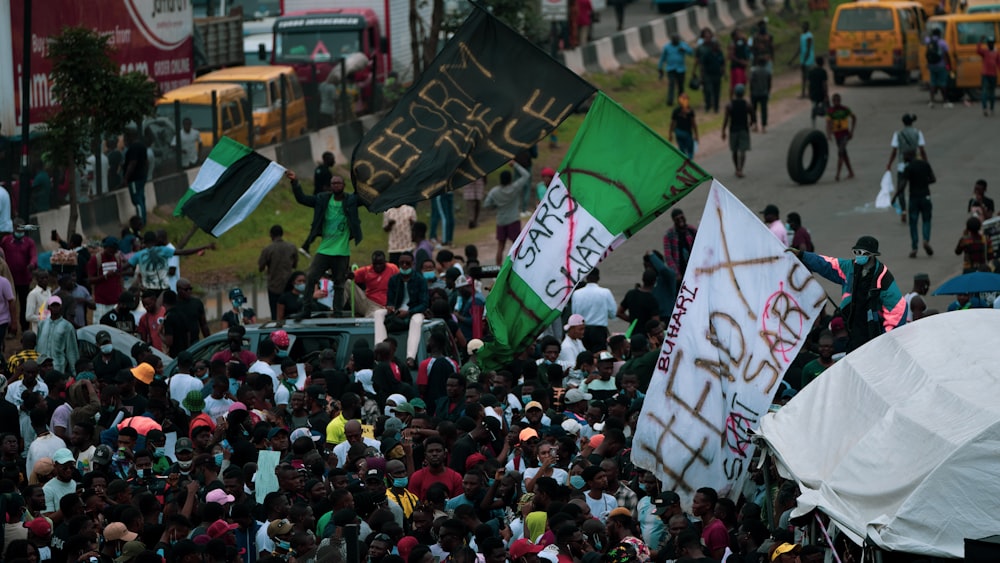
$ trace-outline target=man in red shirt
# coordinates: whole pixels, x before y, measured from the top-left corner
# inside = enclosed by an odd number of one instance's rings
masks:
[[[141,300],[146,312],[141,317],[137,328],[139,337],[153,348],[165,352],[161,330],[163,319],[166,314],[166,309],[161,305],[157,305],[158,295],[155,290],[145,290],[142,295]]]
[[[106,237],[102,244],[103,248],[102,252],[91,257],[87,265],[87,273],[88,279],[93,289],[93,296],[96,306],[94,314],[95,323],[106,314],[115,308],[124,289],[122,278],[125,263],[118,251],[118,240],[113,237]]]
[[[697,490],[693,500],[691,509],[692,515],[701,519],[702,525],[701,537],[709,557],[721,561],[726,549],[729,545],[729,535],[725,524],[715,516],[715,509],[718,499],[718,494],[713,488],[705,487]]]
[[[355,281],[356,313],[360,315],[372,314],[375,310],[386,307],[388,284],[391,277],[400,271],[396,264],[388,263],[384,251],[378,250],[372,253],[370,265],[359,268],[347,276]],[[364,294],[360,293],[359,289],[364,289]]]
[[[27,330],[28,326],[25,316],[25,306],[30,284],[32,280],[32,273],[37,267],[37,251],[35,243],[31,238],[25,236],[24,221],[21,217],[13,220],[14,234],[5,236],[0,243],[6,261],[11,271],[13,279],[15,292],[19,302],[19,321],[22,330]]]
[[[413,473],[410,479],[408,488],[422,500],[426,500],[426,491],[435,483],[443,483],[448,489],[450,499],[464,493],[462,475],[445,465],[447,454],[443,439],[435,436],[425,439],[425,459],[427,466]]]

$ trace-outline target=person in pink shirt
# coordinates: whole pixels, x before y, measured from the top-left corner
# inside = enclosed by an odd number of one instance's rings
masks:
[[[13,220],[14,234],[5,236],[0,243],[0,247],[3,251],[8,265],[11,271],[14,283],[14,288],[19,303],[26,303],[32,277],[32,273],[37,267],[37,250],[35,242],[31,238],[25,237],[24,221],[21,217]],[[27,330],[28,324],[25,318],[24,307],[20,307],[19,319],[21,330]]]
[[[997,84],[997,72],[1000,65],[1000,54],[995,47],[995,39],[983,36],[977,46],[977,52],[982,58],[981,80],[982,88],[981,100],[983,109],[984,116],[992,115],[994,111],[995,99],[995,91]],[[989,104],[988,110],[987,103]]]

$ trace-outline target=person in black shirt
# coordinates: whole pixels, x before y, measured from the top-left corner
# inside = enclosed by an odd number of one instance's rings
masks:
[[[815,127],[815,121],[817,117],[825,119],[829,103],[828,80],[828,75],[824,65],[824,58],[818,55],[815,59],[816,66],[808,71],[807,77],[809,96],[813,106],[811,117],[812,128]]]
[[[117,306],[99,319],[101,325],[113,327],[134,336],[137,334],[137,326],[132,311],[136,306],[135,294],[125,291],[119,297]]]
[[[916,258],[919,239],[917,224],[918,218],[922,219],[923,247],[928,256],[933,255],[933,250],[929,243],[931,229],[932,205],[929,188],[931,184],[937,182],[934,173],[929,163],[925,160],[917,159],[915,150],[907,150],[902,157],[907,164],[901,175],[902,181],[893,197],[893,201],[897,198],[902,197],[907,187],[911,188],[908,207],[911,242],[911,249],[910,258]]]
[[[129,144],[126,150],[122,164],[123,174],[121,188],[128,188],[131,200],[136,208],[136,213],[144,225],[147,218],[144,187],[147,179],[148,165],[148,160],[146,147],[139,138],[138,131],[128,131],[128,140]]]
[[[98,381],[108,383],[112,382],[120,371],[131,369],[134,365],[130,358],[123,353],[114,349],[110,334],[103,330],[98,332],[95,339],[100,352],[92,358],[94,374]]]
[[[335,155],[331,152],[327,151],[322,154],[322,161],[319,163],[314,171],[314,196],[324,191],[330,186],[333,175],[331,170],[335,163]]]
[[[746,152],[750,150],[750,127],[755,124],[755,118],[749,103],[745,100],[745,85],[739,84],[734,89],[735,97],[726,107],[724,121],[722,127],[722,139],[726,140],[728,126],[730,148],[732,153],[733,162],[736,170],[735,175],[740,178],[744,177],[743,169],[745,165]]]
[[[993,200],[985,196],[985,192],[987,188],[987,183],[985,179],[978,179],[975,184],[974,189],[974,197],[969,200],[967,212],[976,214],[982,222],[990,218],[995,214],[995,205]]]
[[[642,275],[642,286],[628,291],[619,305],[616,316],[627,323],[635,322],[635,328],[632,333],[646,335],[646,326],[650,320],[659,318],[659,306],[652,292],[657,276],[655,270],[645,269]]]
[[[694,154],[694,146],[698,139],[698,134],[694,111],[690,104],[690,97],[685,93],[681,93],[678,99],[680,105],[673,110],[668,138],[672,143],[676,134],[677,145],[681,152],[689,158],[693,158]]]
[[[190,334],[187,327],[187,323],[184,317],[183,312],[177,309],[177,294],[170,290],[163,291],[163,304],[166,309],[166,313],[163,319],[163,332],[164,342],[168,349],[168,354],[173,357],[177,357],[180,353],[188,348],[191,344]]]

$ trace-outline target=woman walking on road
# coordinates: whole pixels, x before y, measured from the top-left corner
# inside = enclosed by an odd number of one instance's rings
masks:
[[[679,106],[673,110],[668,137],[669,141],[673,142],[676,134],[676,142],[677,146],[683,154],[689,158],[693,158],[695,144],[698,140],[698,134],[694,111],[690,103],[690,99],[687,93],[682,93],[678,98]]]

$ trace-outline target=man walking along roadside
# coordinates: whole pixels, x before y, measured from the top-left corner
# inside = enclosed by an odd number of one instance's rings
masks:
[[[922,221],[924,243],[923,248],[929,257],[934,253],[929,241],[931,232],[932,204],[930,196],[930,185],[936,182],[936,177],[929,163],[925,160],[916,159],[916,151],[910,149],[902,155],[906,166],[901,175],[901,180],[893,196],[893,200],[904,198],[907,187],[910,191],[908,203],[911,241],[911,247],[910,258],[916,258],[919,239],[917,227],[918,218]]]
[[[357,195],[345,193],[345,183],[343,177],[335,176],[331,179],[330,190],[311,196],[304,193],[293,171],[289,170],[285,173],[290,180],[296,201],[300,204],[314,209],[313,218],[308,240],[321,235],[322,240],[313,258],[307,275],[308,295],[311,295],[313,289],[325,270],[331,270],[334,283],[334,296],[332,309],[335,314],[342,309],[344,302],[344,290],[350,259],[349,241],[354,240],[356,245],[361,243],[363,237],[357,207]]]
[[[685,57],[695,54],[688,44],[682,41],[678,35],[674,34],[663,48],[658,65],[658,78],[663,79],[665,72],[668,80],[666,106],[672,106],[675,98],[675,91],[678,96],[684,93],[686,70]]]
[[[260,272],[266,271],[269,308],[272,320],[277,318],[277,308],[278,300],[285,287],[287,281],[297,266],[298,252],[295,245],[282,239],[284,232],[281,225],[273,225],[270,230],[271,243],[262,250],[258,260],[258,267]]]
[[[832,105],[827,112],[827,135],[831,140],[835,140],[838,152],[837,170],[835,180],[840,181],[842,167],[846,165],[848,173],[847,179],[854,179],[854,174],[847,151],[847,144],[853,137],[857,119],[855,115],[849,108],[841,104],[841,97],[838,93],[832,96]]]

